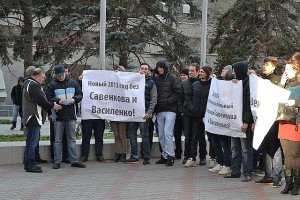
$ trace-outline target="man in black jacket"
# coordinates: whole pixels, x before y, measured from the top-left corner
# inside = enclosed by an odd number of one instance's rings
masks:
[[[242,80],[243,84],[243,103],[242,120],[243,124],[240,130],[246,134],[246,138],[231,138],[232,161],[231,166],[231,171],[232,171],[230,175],[225,176],[225,178],[239,178],[241,175],[241,165],[243,165],[242,177],[241,182],[247,182],[251,181],[251,172],[253,168],[253,153],[252,142],[253,134],[251,129],[253,122],[253,117],[251,112],[250,101],[249,77],[248,74],[248,62],[240,62],[232,65],[234,71],[236,76],[237,80]]]
[[[53,108],[55,110],[60,110],[62,106],[55,104],[57,103],[52,103],[48,101],[45,94],[42,89],[42,85],[45,79],[43,71],[39,68],[35,68],[31,73],[31,77],[30,77],[24,82],[23,97],[22,101],[23,113],[23,123],[25,127],[24,133],[26,136],[26,145],[24,155],[24,168],[27,172],[40,173],[42,172],[42,168],[37,165],[36,157],[36,149],[38,145],[40,136],[40,130],[42,123],[41,110],[43,109],[49,111]]]
[[[68,154],[71,167],[75,167],[84,168],[85,166],[78,161],[76,147],[76,138],[75,134],[76,118],[75,103],[79,103],[82,99],[82,92],[77,82],[65,76],[65,70],[63,66],[59,65],[54,68],[55,75],[55,79],[50,83],[47,93],[48,97],[51,102],[55,102],[62,106],[62,109],[56,113],[56,118],[54,122],[54,131],[55,135],[54,150],[54,162],[53,169],[60,169],[60,164],[62,160],[62,137],[65,132],[67,140],[68,146]]]
[[[159,61],[156,65],[156,69],[158,76],[154,79],[157,87],[157,103],[156,108],[158,128],[159,138],[160,143],[162,150],[162,158],[155,163],[160,164],[166,164],[166,166],[174,166],[174,156],[175,156],[173,140],[173,133],[178,103],[178,100],[180,96],[180,91],[181,89],[179,80],[173,75],[169,71],[170,66],[167,61]]]
[[[183,108],[183,124],[184,128],[185,140],[184,157],[183,164],[187,167],[192,167],[196,165],[197,149],[197,145],[196,147],[192,144],[195,142],[196,138],[199,134],[197,133],[200,131],[201,119],[195,112],[195,110],[193,102],[193,93],[192,86],[194,82],[199,81],[198,77],[200,68],[198,65],[193,64],[188,67],[189,71],[189,79],[182,82],[182,86]],[[196,148],[196,150],[194,149],[192,148]]]
[[[11,93],[11,97],[13,104],[13,112],[12,121],[12,125],[10,129],[12,130],[16,128],[18,113],[22,120],[22,88],[24,80],[24,78],[19,76],[17,85],[15,85],[12,89]],[[23,129],[23,125],[21,121],[21,130]]]

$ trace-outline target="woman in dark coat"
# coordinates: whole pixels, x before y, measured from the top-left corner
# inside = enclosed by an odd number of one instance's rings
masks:
[[[299,122],[295,124],[288,122],[280,122],[279,127],[279,136],[281,144],[283,149],[285,160],[285,165],[286,185],[283,191],[280,192],[283,194],[287,194],[291,191],[291,195],[298,195],[300,187],[300,135]],[[290,106],[294,106],[300,109],[300,53],[295,53],[291,58],[288,64],[286,65],[284,74],[282,76],[281,80],[281,84],[287,89],[291,91],[291,95],[288,104]]]

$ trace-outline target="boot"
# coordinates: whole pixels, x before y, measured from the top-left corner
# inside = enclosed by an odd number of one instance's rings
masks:
[[[120,156],[120,157],[119,161],[122,162],[124,162],[125,164],[126,160],[126,153],[122,153]]]
[[[115,153],[114,160],[114,162],[119,162],[120,160],[120,158],[121,154],[117,153]]]
[[[288,194],[290,190],[291,191],[293,187],[293,177],[291,176],[287,176],[285,177],[286,183],[285,187],[281,192],[281,194]]]
[[[300,176],[296,176],[294,180],[293,189],[292,187],[291,194],[294,195],[299,195],[300,185]]]
[[[16,122],[12,122],[12,126],[11,126],[10,130],[14,130],[16,127]]]

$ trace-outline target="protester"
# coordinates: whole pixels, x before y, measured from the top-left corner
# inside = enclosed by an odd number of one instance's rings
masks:
[[[189,79],[185,80],[182,84],[183,90],[182,89],[183,95],[183,120],[185,139],[184,158],[183,163],[185,167],[194,167],[196,164],[198,138],[203,130],[204,128],[200,115],[196,112],[195,105],[193,102],[193,92],[192,87],[193,83],[199,80],[198,77],[200,68],[197,64],[193,64],[188,67],[189,73]],[[205,148],[204,144],[201,148]],[[205,159],[205,154],[204,157]]]
[[[241,165],[243,165],[242,172],[242,177],[241,182],[247,182],[251,181],[251,173],[253,166],[253,155],[252,140],[253,134],[251,128],[253,123],[253,119],[250,106],[250,91],[249,87],[248,66],[248,62],[240,62],[232,65],[237,80],[242,80],[243,84],[243,101],[242,120],[243,124],[240,130],[246,134],[246,138],[231,138],[232,163],[231,164],[231,174],[224,177],[227,178],[241,178]]]
[[[285,160],[284,162],[285,166],[285,177],[286,183],[285,188],[280,192],[283,194],[287,194],[291,191],[291,195],[299,195],[300,183],[300,129],[298,128],[299,124],[299,115],[297,110],[297,117],[296,122],[289,121],[279,122],[279,136],[281,144],[283,149]],[[300,104],[300,88],[299,90],[300,82],[300,52],[296,52],[290,59],[286,67],[281,79],[281,84],[287,89],[291,91],[290,101],[287,104],[287,106],[295,108],[299,110]]]
[[[194,109],[195,114],[196,112],[197,119],[200,118],[200,128],[197,132],[197,134],[195,138],[196,139],[192,141],[192,154],[197,154],[197,147],[199,150],[199,165],[205,165],[206,163],[206,157],[207,153],[206,148],[205,129],[204,120],[206,109],[209,93],[211,81],[211,78],[212,68],[208,66],[204,66],[200,68],[199,73],[199,78],[201,79],[192,83],[192,97],[193,97],[192,101]]]
[[[82,119],[81,121],[82,135],[81,156],[80,161],[84,162],[88,161],[90,149],[90,142],[92,135],[93,134],[94,134],[95,142],[95,152],[96,160],[100,162],[104,161],[103,152],[103,136],[105,128],[105,120],[96,117],[93,119]],[[80,75],[82,76],[79,76],[79,83],[82,88],[82,84],[81,81],[84,75]]]
[[[52,103],[48,101],[45,94],[42,89],[42,84],[44,83],[45,77],[44,72],[39,68],[34,69],[30,68],[25,74],[31,74],[31,76],[24,82],[22,99],[22,103],[23,113],[22,112],[23,119],[23,123],[25,127],[24,133],[26,136],[26,145],[24,155],[24,168],[26,172],[41,173],[43,169],[37,165],[36,157],[36,150],[39,142],[40,134],[40,129],[42,124],[41,121],[41,108],[48,111],[52,108],[57,111],[61,109],[62,107],[54,102]],[[27,72],[30,70],[32,70],[31,72]]]
[[[182,150],[182,143],[181,138],[183,130],[183,123],[182,112],[182,108],[181,101],[178,101],[178,106],[174,128],[174,132],[175,148],[175,159],[180,160],[181,160]],[[188,69],[183,69],[182,71],[181,69],[180,75],[181,85],[182,83],[182,82],[188,79]],[[179,98],[182,99],[182,96]]]
[[[50,83],[47,94],[49,95],[48,98],[53,102],[55,102],[62,106],[62,109],[55,113],[56,115],[56,119],[54,123],[54,133],[55,137],[54,148],[54,160],[53,169],[58,169],[61,167],[62,157],[62,139],[64,132],[66,135],[68,146],[68,154],[71,167],[76,167],[83,168],[86,166],[81,163],[78,160],[76,148],[76,138],[75,134],[76,118],[75,105],[73,104],[80,102],[82,98],[82,93],[80,88],[77,82],[65,76],[65,70],[63,66],[59,65],[54,68],[55,79]]]
[[[149,130],[149,122],[152,121],[152,118],[155,106],[157,102],[157,91],[156,86],[153,80],[150,75],[150,68],[148,64],[144,63],[142,63],[139,68],[139,72],[141,75],[145,75],[145,116],[144,118],[145,122],[132,122],[128,123],[128,134],[130,139],[131,151],[131,157],[126,161],[130,163],[132,162],[136,162],[139,160],[138,151],[137,135],[137,131],[139,128],[142,139],[143,153],[143,160],[144,158],[143,164],[145,165],[150,164],[151,150],[150,152]]]
[[[278,138],[278,124],[279,123],[275,122],[270,129],[264,140],[261,145],[260,150],[264,153],[265,157],[265,176],[261,179],[256,181],[256,183],[273,183],[273,187],[279,187],[281,181],[283,170],[282,150],[281,147],[280,142]],[[277,57],[268,57],[264,59],[260,74],[262,78],[270,80],[273,83],[277,85],[280,83],[281,75]]]
[[[211,139],[212,145],[216,152],[216,162],[217,164],[211,169],[209,169],[210,172],[217,173],[220,175],[224,175],[226,176],[230,175],[231,171],[230,167],[231,165],[231,137],[222,135],[218,135],[210,133],[208,133],[208,135]],[[232,66],[228,65],[223,68],[222,71],[220,79],[228,81],[231,80],[235,79],[235,74]]]
[[[111,121],[111,127],[114,133],[115,137],[115,152],[114,161],[117,162],[126,162],[126,156],[128,143],[127,138],[127,133],[128,123],[126,122]],[[125,71],[125,68],[122,66],[118,66],[113,70],[118,71]]]
[[[162,158],[155,163],[160,164],[166,164],[166,166],[174,166],[174,156],[175,156],[173,140],[173,134],[174,126],[176,118],[176,114],[178,107],[178,100],[180,97],[180,88],[181,90],[180,84],[176,77],[169,72],[169,66],[168,62],[163,60],[164,61],[159,61],[156,65],[156,70],[158,75],[155,79],[155,84],[156,82],[158,96],[157,101],[157,105],[155,110],[157,114],[157,120],[160,144],[162,149]]]
[[[12,89],[11,93],[11,97],[13,104],[13,112],[12,121],[12,125],[10,129],[10,130],[14,130],[16,127],[18,114],[20,116],[21,120],[21,125],[20,130],[23,130],[22,117],[22,89],[24,81],[24,78],[19,76],[17,85],[15,85]]]

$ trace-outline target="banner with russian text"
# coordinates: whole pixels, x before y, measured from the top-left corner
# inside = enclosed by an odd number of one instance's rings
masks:
[[[278,106],[280,102],[286,102],[290,95],[290,91],[277,86],[267,79],[263,79],[253,74],[249,76],[251,109],[252,113],[255,123],[254,135],[253,140],[253,148],[257,150],[263,141],[268,132],[275,121],[277,116]]]
[[[145,77],[137,73],[101,70],[87,70],[83,72],[82,88],[83,92],[82,109],[82,119],[104,119],[112,121],[140,122],[144,122],[143,118],[145,115],[145,100],[144,96],[145,84]]]
[[[236,84],[231,81],[218,80],[215,78],[212,79],[211,85],[208,99],[207,108],[204,121],[205,121],[205,127],[206,131],[214,134],[223,135],[234,137],[244,138],[246,137],[245,133],[241,132],[242,122],[242,110],[243,100],[242,96],[243,94],[243,90],[242,81],[238,81]]]

